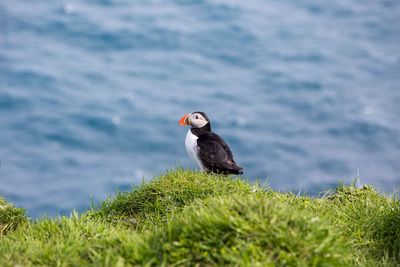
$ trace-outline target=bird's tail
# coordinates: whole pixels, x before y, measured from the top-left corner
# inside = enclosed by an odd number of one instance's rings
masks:
[[[243,174],[243,170],[244,172],[243,168],[236,164],[234,164],[231,169],[232,171],[232,173],[239,175]]]

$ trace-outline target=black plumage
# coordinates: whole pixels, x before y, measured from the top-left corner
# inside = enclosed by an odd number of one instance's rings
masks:
[[[243,174],[243,169],[237,165],[233,158],[232,152],[229,147],[221,137],[214,133],[210,132],[206,132],[198,135],[199,139],[198,138],[197,142],[199,149],[199,157],[202,163],[206,170],[216,173],[229,174]]]
[[[207,124],[200,128],[191,128],[190,131],[199,138],[197,140],[198,152],[198,156],[205,170],[211,172],[223,174],[243,174],[243,169],[234,161],[232,152],[229,147],[223,139],[219,136],[211,131],[211,125],[207,118],[203,112],[202,116],[206,117],[208,122]]]

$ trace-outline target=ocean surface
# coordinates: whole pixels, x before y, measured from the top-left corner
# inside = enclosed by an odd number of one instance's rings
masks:
[[[243,1],[239,0],[137,1],[119,0],[49,1],[3,0],[0,6],[0,195],[19,206],[25,207],[32,218],[70,213],[73,209],[81,211],[119,191],[127,191],[146,180],[177,166],[195,168],[185,151],[184,140],[187,129],[178,125],[178,120],[186,113],[199,110],[206,112],[211,119],[214,131],[222,136],[232,148],[236,161],[245,168],[244,178],[268,183],[273,189],[314,195],[336,186],[341,181],[349,184],[359,175],[359,184],[372,184],[381,192],[391,193],[400,187],[400,0],[359,0],[311,1],[299,0]]]

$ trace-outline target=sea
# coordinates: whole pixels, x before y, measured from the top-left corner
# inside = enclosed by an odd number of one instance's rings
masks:
[[[248,0],[165,0],[130,1],[126,0],[1,0],[0,6],[0,195],[18,207],[25,207],[30,218],[51,217],[70,214],[74,210],[81,212],[120,192],[125,192],[169,170],[182,167],[196,169],[186,153],[184,139],[188,129],[178,125],[178,120],[188,112],[204,111],[211,120],[213,131],[223,137],[230,146],[236,160],[245,170],[242,179],[263,184],[276,190],[316,196],[334,188],[339,184],[372,185],[380,192],[390,195],[400,190],[400,1],[396,0]]]

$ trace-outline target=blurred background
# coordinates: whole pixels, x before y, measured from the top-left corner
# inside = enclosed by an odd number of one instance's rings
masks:
[[[175,166],[195,168],[186,153],[184,143],[187,128],[179,127],[177,120],[186,113],[198,110],[206,112],[213,122],[213,129],[229,143],[238,163],[244,167],[246,179],[265,181],[274,189],[314,194],[334,187],[341,181],[349,183],[359,174],[361,184],[372,184],[382,192],[390,193],[400,188],[400,2],[396,0],[356,0],[314,1],[292,0],[249,1],[233,0],[201,1],[139,1],[117,0],[52,1],[3,0],[0,5],[0,195],[17,205],[27,208],[29,216],[68,214],[73,209],[80,211],[118,191],[125,191]]]

